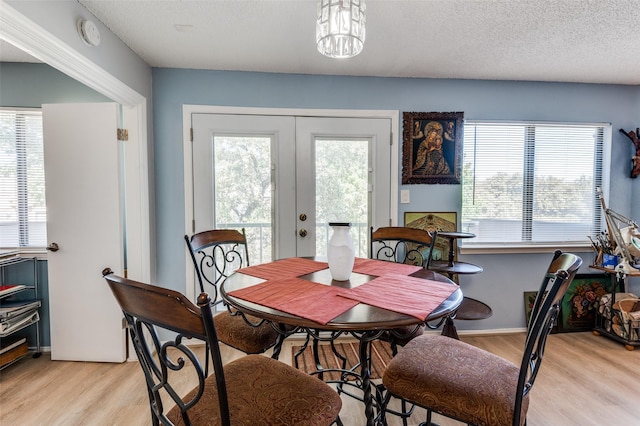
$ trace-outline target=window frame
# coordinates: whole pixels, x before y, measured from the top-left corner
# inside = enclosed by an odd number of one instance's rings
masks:
[[[595,216],[594,223],[600,231],[604,229],[604,217],[595,187],[600,186],[603,191],[605,199],[608,199],[609,174],[610,170],[609,163],[611,146],[612,128],[611,123],[601,122],[562,122],[519,120],[465,120],[465,125],[487,125],[522,126],[526,132],[526,127],[545,126],[564,127],[600,127],[602,132],[599,144],[594,154],[594,167],[599,160],[600,165],[594,169],[594,178],[600,182],[594,185],[593,205]],[[459,241],[459,249],[461,254],[490,254],[523,253],[542,253],[551,252],[557,249],[574,251],[583,249],[587,251],[593,250],[586,235],[584,241],[532,242],[519,241],[515,242],[475,242],[471,239]],[[523,161],[523,175],[527,169],[532,170],[533,164],[527,166]],[[461,182],[461,197],[464,193],[464,175]],[[529,134],[523,142],[523,149],[527,150],[527,142]],[[470,141],[463,141],[463,158],[466,144]],[[526,225],[522,223],[522,232],[525,232]],[[462,201],[461,203],[461,226],[462,224]],[[523,177],[523,185],[526,185],[525,177]],[[524,213],[525,208],[523,203],[522,213]],[[594,229],[594,233],[600,232]]]

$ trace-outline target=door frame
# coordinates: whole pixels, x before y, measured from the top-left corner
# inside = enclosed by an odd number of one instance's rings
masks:
[[[148,158],[148,125],[147,98],[78,52],[73,48],[7,4],[2,0],[2,12],[0,16],[0,38],[10,43],[123,106],[123,116],[128,123],[129,139],[125,146],[125,156],[131,160],[126,162],[127,194],[127,254],[128,276],[147,282],[152,279],[151,262],[151,227]],[[46,259],[46,252],[41,256]]]
[[[186,235],[191,235],[194,216],[193,199],[191,123],[192,114],[218,114],[290,116],[350,118],[385,118],[391,120],[391,144],[396,149],[391,149],[391,198],[390,214],[392,223],[389,225],[394,227],[397,223],[398,209],[399,174],[399,131],[399,110],[343,110],[283,108],[237,107],[203,105],[195,105],[183,104],[183,143],[185,211],[185,218],[184,229]],[[195,274],[189,266],[192,262],[189,254],[185,249],[185,264],[186,294],[188,298],[195,300]]]

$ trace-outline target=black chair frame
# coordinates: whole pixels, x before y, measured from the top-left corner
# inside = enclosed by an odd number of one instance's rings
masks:
[[[197,339],[207,343],[206,349],[213,362],[221,416],[224,425],[229,425],[229,411],[222,359],[217,342],[216,330],[214,325],[211,300],[205,292],[199,295],[196,307],[180,293],[167,289],[160,291],[158,287],[143,284],[114,275],[110,269],[104,269],[103,275],[122,309],[136,354],[144,372],[154,425],[173,425],[165,413],[162,394],[169,395],[175,404],[179,405],[185,425],[191,424],[188,412],[204,394],[206,373],[192,349],[185,345],[185,339]],[[182,399],[169,378],[170,371],[179,371],[184,368],[191,368],[198,381],[198,391],[193,399],[186,401]],[[181,311],[184,327],[178,327],[163,318],[167,313],[161,308],[170,305]],[[177,333],[173,339],[161,340],[156,330],[155,324]],[[139,299],[145,299],[149,302],[141,304]],[[147,305],[141,310],[141,305]]]
[[[434,236],[425,230],[403,227],[382,227],[375,230],[372,226],[370,229],[370,257],[375,259],[419,266],[428,269],[435,240]]]
[[[517,387],[514,391],[516,395],[512,425],[517,426],[521,425],[521,415],[523,399],[527,396],[534,384],[542,363],[547,339],[557,321],[561,302],[568,288],[582,263],[582,259],[574,254],[566,253],[557,250],[543,279],[532,308],[530,322],[528,326],[524,349],[521,361]],[[386,424],[385,413],[387,405],[393,395],[387,391],[381,404],[382,424]],[[431,425],[432,410],[428,407],[422,407],[427,409],[427,420],[423,425]]]
[[[219,229],[197,233],[191,236],[185,235],[184,238],[194,266],[200,290],[209,294],[213,294],[212,305],[216,306],[224,304],[229,315],[241,317],[248,327],[258,328],[265,324],[265,320],[256,318],[250,319],[243,313],[226,304],[219,296],[219,287],[229,275],[241,268],[250,266],[245,229],[241,228],[241,232],[234,229]],[[277,335],[273,344],[269,347],[259,348],[263,352],[270,348],[273,347],[272,358],[278,360],[284,339],[290,334],[283,326],[269,323],[268,327],[273,327]]]

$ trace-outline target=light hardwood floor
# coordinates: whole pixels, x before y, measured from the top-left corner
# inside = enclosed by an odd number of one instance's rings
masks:
[[[38,359],[27,358],[0,372],[0,425],[124,425],[131,426],[151,424],[146,394],[141,371],[135,362],[120,364],[51,361],[47,353]],[[528,426],[571,425],[591,425],[602,424],[628,426],[640,424],[640,348],[630,352],[620,344],[604,337],[585,332],[550,335],[541,372],[533,389],[528,418]],[[524,334],[493,336],[461,336],[462,340],[490,351],[518,363],[523,345]],[[345,396],[341,418],[346,426],[364,424],[361,404]],[[291,363],[291,347],[300,341],[285,342],[281,358],[283,362]],[[243,355],[225,346],[224,355],[229,361]],[[441,426],[461,424],[448,419],[435,418]],[[419,410],[409,424],[416,425],[425,417]],[[401,424],[398,419],[391,417],[390,425]]]

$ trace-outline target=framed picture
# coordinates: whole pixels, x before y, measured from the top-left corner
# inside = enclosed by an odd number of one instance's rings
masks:
[[[463,112],[403,112],[403,146],[402,169],[402,184],[459,184],[461,180],[463,128]]]
[[[611,280],[606,274],[577,274],[568,289],[560,305],[559,326],[559,332],[591,331],[595,326],[595,319],[599,301],[603,295],[610,292]]]
[[[536,297],[537,297],[538,291],[528,291],[524,293],[524,304],[526,324],[528,328],[531,318],[531,314]],[[551,333],[558,333],[558,326],[557,321],[553,327]],[[543,293],[546,297],[547,292]]]
[[[457,212],[404,212],[404,223],[406,227],[421,229],[431,232],[436,231],[457,231]],[[449,240],[442,238],[436,238],[432,260],[439,261],[448,261],[450,254]],[[453,245],[454,261],[456,251],[455,240],[453,240]]]

